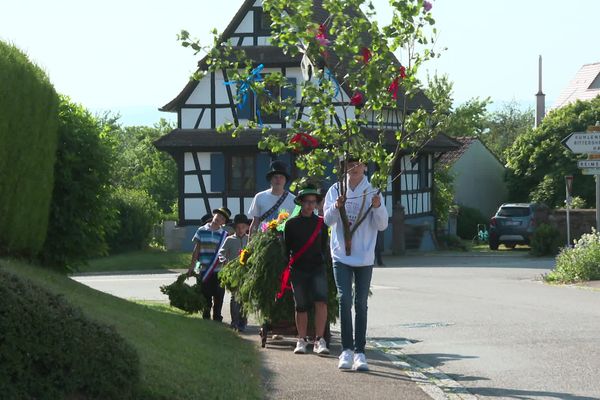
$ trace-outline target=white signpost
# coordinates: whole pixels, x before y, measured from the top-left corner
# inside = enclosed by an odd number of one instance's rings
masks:
[[[573,132],[562,140],[562,144],[564,145],[575,154],[588,154],[588,160],[578,160],[578,166],[582,171],[582,175],[594,175],[596,184],[596,229],[600,232],[600,121],[598,121],[595,126],[589,126],[587,132]]]

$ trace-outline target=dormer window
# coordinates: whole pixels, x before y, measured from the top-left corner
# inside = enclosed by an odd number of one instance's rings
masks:
[[[598,74],[594,80],[592,82],[588,88],[588,90],[593,89],[600,89],[600,74]]]

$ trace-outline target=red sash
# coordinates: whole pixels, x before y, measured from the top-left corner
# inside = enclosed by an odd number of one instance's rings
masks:
[[[307,251],[309,247],[313,244],[316,238],[321,230],[323,223],[323,217],[318,217],[317,225],[315,229],[308,240],[298,252],[297,252],[291,257],[287,266],[284,270],[281,275],[281,285],[279,293],[277,295],[277,299],[282,298],[286,290],[291,288],[290,284],[288,283],[290,274],[291,267],[298,258]]]

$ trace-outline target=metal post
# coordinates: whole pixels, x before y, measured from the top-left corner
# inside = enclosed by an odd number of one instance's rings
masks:
[[[570,202],[568,197],[567,196],[566,209],[566,216],[567,236],[567,247],[571,247],[571,241],[570,222]]]
[[[600,232],[600,182],[599,175],[595,175],[596,187],[596,230]]]

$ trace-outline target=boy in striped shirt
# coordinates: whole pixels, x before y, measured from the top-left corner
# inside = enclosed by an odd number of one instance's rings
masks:
[[[198,228],[193,238],[194,248],[192,255],[191,264],[188,270],[188,276],[194,271],[198,274],[198,282],[201,286],[202,292],[208,303],[208,307],[203,311],[203,319],[210,319],[211,307],[213,311],[213,320],[221,322],[223,318],[221,314],[225,290],[220,284],[218,277],[218,273],[222,266],[219,260],[218,253],[224,242],[227,234],[223,227],[229,220],[231,213],[226,207],[222,207],[213,211],[213,217],[211,221]]]

